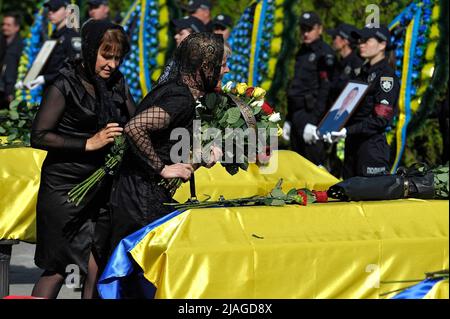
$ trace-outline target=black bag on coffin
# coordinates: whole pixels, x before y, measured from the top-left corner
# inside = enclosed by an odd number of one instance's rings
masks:
[[[368,200],[388,200],[405,198],[434,199],[434,174],[426,166],[416,164],[408,168],[398,168],[397,174],[372,177],[353,177],[332,186],[327,192],[329,197],[346,201],[351,200],[355,201]]]

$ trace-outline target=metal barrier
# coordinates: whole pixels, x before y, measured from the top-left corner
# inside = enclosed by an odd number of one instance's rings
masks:
[[[0,240],[0,299],[4,297],[9,295],[9,271],[11,256],[12,246],[20,242],[17,240]]]

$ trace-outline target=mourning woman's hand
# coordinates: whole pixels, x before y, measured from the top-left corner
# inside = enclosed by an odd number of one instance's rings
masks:
[[[87,140],[86,145],[86,151],[93,151],[98,150],[110,143],[113,143],[116,136],[121,136],[123,129],[118,123],[108,123],[107,126],[98,132],[92,137]]]
[[[191,175],[194,171],[194,167],[190,164],[178,163],[176,164],[170,165],[166,165],[163,169],[160,174],[163,178],[167,179],[176,178],[180,178],[186,181],[190,179]]]

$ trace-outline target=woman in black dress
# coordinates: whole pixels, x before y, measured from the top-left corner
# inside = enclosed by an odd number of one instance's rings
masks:
[[[162,81],[146,96],[137,109],[136,115],[125,127],[125,134],[131,147],[125,156],[119,175],[115,181],[111,195],[111,205],[113,224],[112,245],[114,249],[121,239],[169,213],[174,209],[163,204],[173,201],[167,189],[159,184],[163,179],[180,178],[187,181],[194,170],[193,165],[186,163],[179,163],[171,157],[171,147],[179,141],[170,139],[170,133],[177,128],[185,128],[192,133],[193,122],[195,114],[196,100],[206,93],[214,91],[224,73],[228,72],[224,50],[224,42],[222,36],[206,33],[194,33],[184,40],[176,50],[169,75]],[[213,151],[210,164],[221,156],[220,152]]]
[[[37,243],[35,255],[35,264],[45,270],[32,292],[33,296],[49,298],[56,298],[65,278],[73,280],[68,274],[74,271],[85,277],[82,298],[93,298],[96,293],[95,286],[99,273],[99,268],[105,263],[109,250],[109,241],[111,221],[106,205],[110,194],[111,180],[106,178],[86,196],[79,206],[68,202],[68,192],[104,164],[104,159],[115,137],[122,134],[123,126],[134,114],[135,106],[123,76],[118,70],[121,60],[129,50],[129,43],[122,27],[109,22],[88,20],[82,28],[82,61],[71,61],[61,70],[57,79],[46,91],[32,128],[31,141],[33,147],[49,151],[42,167],[41,179],[37,205]]]

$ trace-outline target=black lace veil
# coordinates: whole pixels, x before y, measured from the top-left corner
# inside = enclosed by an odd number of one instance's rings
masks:
[[[194,33],[185,38],[176,50],[172,59],[166,68],[165,72],[158,81],[157,87],[171,81],[177,81],[182,82],[192,89],[198,90],[204,93],[213,91],[219,81],[220,73],[224,51],[224,41],[222,36],[210,33],[201,32],[203,33]]]

